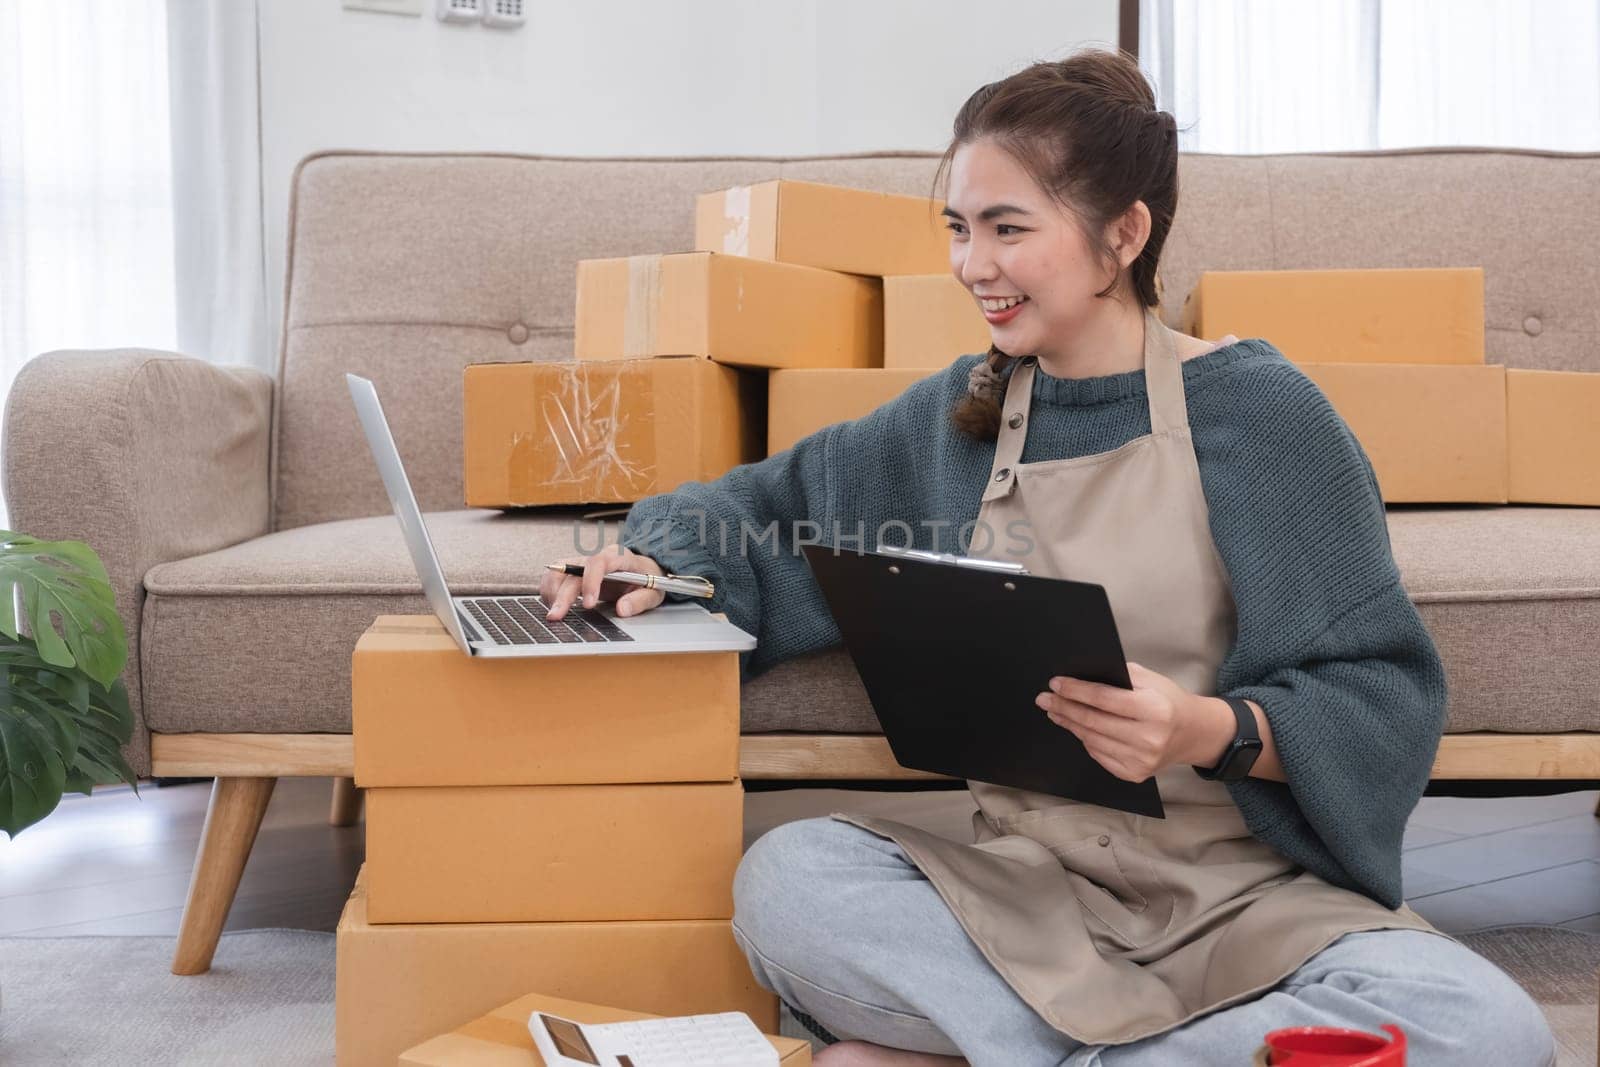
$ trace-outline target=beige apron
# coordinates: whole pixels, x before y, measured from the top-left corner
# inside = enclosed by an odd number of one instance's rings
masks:
[[[974,942],[1016,992],[1050,1024],[1081,1043],[1132,1042],[1267,990],[1343,933],[1373,929],[1432,929],[1407,907],[1395,911],[1300,869],[1251,835],[1225,786],[1178,765],[1157,775],[1167,818],[1137,816],[1037,793],[973,781],[975,845],[962,844],[890,820],[841,814],[833,816],[897,842],[934,885]],[[1224,567],[1215,550],[1188,422],[1181,366],[1172,332],[1146,312],[1144,356],[1152,432],[1105,454],[1021,464],[1036,361],[1021,360],[1009,380],[991,475],[982,499],[979,530],[994,531],[994,557],[1021,561],[1034,573],[1104,584],[1127,656],[1201,695],[1214,696],[1217,672],[1235,637],[1234,604]],[[1025,556],[1007,553],[1009,523],[1028,522],[1034,550]]]

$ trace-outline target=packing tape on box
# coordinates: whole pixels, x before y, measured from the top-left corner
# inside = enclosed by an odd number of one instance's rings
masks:
[[[628,257],[628,288],[623,326],[623,357],[631,359],[655,355],[661,287],[662,255],[644,255]]]
[[[722,240],[722,253],[748,258],[750,241],[751,187],[747,185],[728,188],[723,195],[724,226]]]
[[[517,480],[527,477],[543,487],[572,486],[580,497],[587,491],[597,499],[630,498],[628,493],[649,487],[655,479],[655,404],[653,378],[646,367],[615,363],[552,363],[553,382],[536,397],[540,429],[514,436],[511,466],[513,495],[518,494]]]

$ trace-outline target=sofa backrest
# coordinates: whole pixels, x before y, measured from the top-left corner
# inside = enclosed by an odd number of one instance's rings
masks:
[[[938,157],[924,154],[788,159],[583,159],[510,156],[329,152],[308,157],[296,171],[291,199],[287,291],[274,440],[274,527],[278,528],[383,513],[389,507],[350,405],[342,375],[351,371],[374,379],[423,510],[463,507],[461,382],[464,365],[476,362],[568,359],[572,350],[577,261],[692,248],[694,196],[699,193],[783,176],[922,196],[929,192]],[[1600,156],[1468,149],[1275,156],[1181,156],[1179,213],[1162,258],[1163,314],[1174,325],[1184,298],[1202,269],[1484,266],[1488,360],[1518,367],[1600,372]]]

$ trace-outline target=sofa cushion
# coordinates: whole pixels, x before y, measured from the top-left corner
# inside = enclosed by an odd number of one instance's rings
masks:
[[[146,573],[141,658],[150,729],[160,732],[347,732],[350,728],[350,660],[356,641],[378,614],[424,614],[430,612],[394,516],[390,515],[320,524],[274,533],[222,550],[158,566]],[[544,562],[593,551],[616,534],[616,523],[584,522],[578,509],[548,509],[529,515],[480,510],[428,514],[427,529],[453,593],[536,592]]]
[[[148,573],[142,649],[147,717],[153,730],[170,732],[341,732],[349,730],[350,652],[376,614],[428,612],[396,522],[389,516],[300,527],[153,569]],[[1593,656],[1593,634],[1600,631],[1600,508],[1391,508],[1390,537],[1402,576],[1444,658],[1451,695],[1451,731],[1552,732],[1600,728],[1600,657]],[[585,522],[577,509],[546,509],[532,515],[463,510],[428,515],[429,532],[454,592],[467,594],[535,591],[545,561],[592,551],[615,535],[615,522]],[[836,648],[780,664],[742,687],[744,731],[877,732],[876,721],[848,654]]]
[[[1450,731],[1562,732],[1600,729],[1600,657],[1595,654],[1595,634],[1600,632],[1600,509],[1551,507],[1396,507],[1388,511],[1391,545],[1405,585],[1442,653],[1450,696]]]
[[[146,578],[142,657],[150,728],[159,732],[347,732],[350,728],[350,657],[357,640],[377,615],[429,613],[396,520],[384,516],[326,523],[278,532],[223,550],[152,568]],[[617,520],[584,521],[581,509],[541,509],[537,512],[504,514],[478,510],[427,514],[425,522],[453,594],[536,591],[544,562],[592,552],[616,536]],[[837,649],[785,663],[746,685],[743,697],[744,729],[750,730],[876,731],[876,722],[849,657]]]

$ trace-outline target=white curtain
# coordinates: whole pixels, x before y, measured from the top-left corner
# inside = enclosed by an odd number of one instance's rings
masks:
[[[1140,63],[1155,82],[1160,104],[1177,117],[1183,151],[1245,154],[1459,145],[1581,151],[1600,150],[1600,0],[1199,0],[1141,0]]]
[[[172,143],[177,299],[177,343],[179,352],[221,363],[251,365],[270,372],[276,370],[267,319],[261,167],[257,4],[252,0],[167,0]]]
[[[172,350],[217,361],[268,366],[262,258],[254,3],[243,0],[170,0],[137,0],[0,0],[0,401],[24,362],[49,350],[139,347]],[[0,527],[7,521],[0,499]]]

